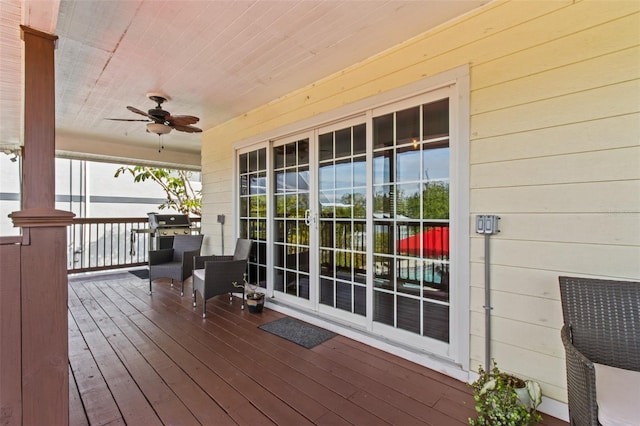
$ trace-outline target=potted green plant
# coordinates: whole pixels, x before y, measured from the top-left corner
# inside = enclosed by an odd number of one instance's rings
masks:
[[[479,426],[489,425],[494,426],[502,425],[517,426],[526,426],[535,424],[542,421],[542,416],[537,412],[537,408],[541,402],[541,389],[537,382],[529,380],[524,380],[499,370],[497,364],[494,359],[491,371],[486,371],[480,366],[478,370],[479,378],[471,385],[476,406],[477,418],[468,420],[470,425]]]
[[[251,291],[246,294],[246,302],[250,313],[258,313],[262,312],[264,305],[265,294],[261,292],[255,291]]]
[[[250,313],[261,313],[264,306],[265,294],[257,290],[260,286],[248,283],[245,278],[244,284],[234,284],[234,286],[239,287],[244,287],[245,291],[245,297],[247,306]]]

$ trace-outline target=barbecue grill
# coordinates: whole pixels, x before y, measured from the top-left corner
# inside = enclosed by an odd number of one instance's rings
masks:
[[[173,244],[173,237],[176,235],[188,235],[192,233],[188,216],[181,214],[160,214],[153,212],[148,214],[149,219],[150,241],[150,249],[155,250],[168,248],[172,248]]]

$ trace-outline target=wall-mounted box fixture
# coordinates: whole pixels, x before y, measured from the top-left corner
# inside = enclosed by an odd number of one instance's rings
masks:
[[[496,215],[476,215],[476,233],[481,234],[494,234],[500,232],[498,228],[498,220],[501,218]]]

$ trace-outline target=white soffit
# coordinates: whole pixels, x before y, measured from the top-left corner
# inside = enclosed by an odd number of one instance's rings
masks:
[[[158,0],[100,1],[75,0],[60,2],[55,33],[59,38],[56,53],[56,114],[58,138],[83,136],[89,144],[105,140],[131,146],[157,146],[157,136],[146,132],[145,122],[108,121],[104,118],[145,119],[125,109],[129,105],[145,111],[155,106],[144,94],[151,91],[164,92],[172,98],[162,106],[175,115],[187,114],[200,117],[199,127],[205,130],[285,95],[370,57],[484,4],[489,0],[357,1],[286,0],[282,1],[194,1]],[[2,51],[3,94],[2,101],[2,142],[15,137],[16,129],[5,128],[5,110],[14,112],[6,118],[15,123],[16,99],[5,102],[5,67],[15,77],[17,70],[10,67],[15,58],[5,63],[5,38],[3,32]],[[200,135],[174,131],[164,137],[165,146],[175,151],[200,153]],[[5,19],[5,4],[17,8],[22,3],[16,0],[0,0],[2,5],[2,31],[8,31],[14,40],[13,46],[20,46],[19,33]],[[50,10],[49,1],[24,1],[32,9]]]

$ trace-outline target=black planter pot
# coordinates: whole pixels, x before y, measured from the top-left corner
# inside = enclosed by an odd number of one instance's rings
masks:
[[[264,293],[248,293],[246,296],[246,301],[248,309],[250,313],[261,313],[263,309],[264,305]]]

